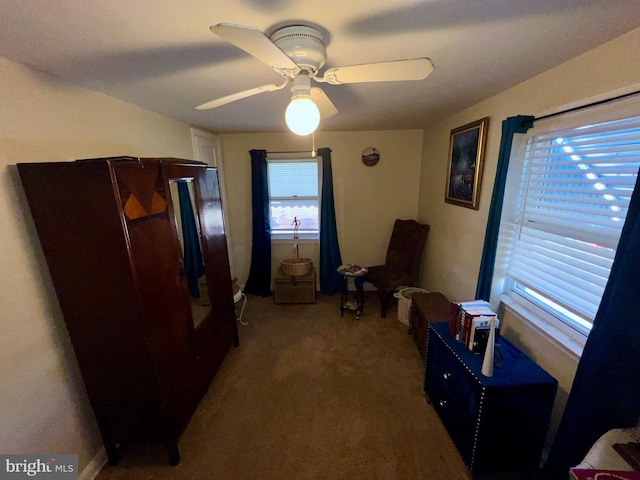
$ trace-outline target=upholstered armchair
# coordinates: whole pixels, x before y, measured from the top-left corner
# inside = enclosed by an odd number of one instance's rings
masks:
[[[386,256],[385,264],[368,267],[368,274],[362,277],[357,278],[356,281],[361,283],[368,282],[375,286],[381,305],[381,317],[385,319],[387,306],[397,288],[401,286],[413,286],[417,283],[420,270],[420,266],[429,226],[421,224],[413,220],[404,220],[396,219],[394,225]]]

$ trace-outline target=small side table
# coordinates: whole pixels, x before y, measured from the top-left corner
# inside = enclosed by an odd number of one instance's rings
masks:
[[[360,318],[363,308],[364,299],[362,282],[355,282],[356,278],[366,275],[369,272],[367,268],[359,265],[351,264],[344,264],[337,268],[337,272],[343,276],[344,280],[343,285],[343,289],[341,297],[341,316],[343,316],[345,310],[352,311],[356,314],[356,319]],[[353,278],[355,284],[356,292],[354,300],[349,300],[348,287],[349,278]]]

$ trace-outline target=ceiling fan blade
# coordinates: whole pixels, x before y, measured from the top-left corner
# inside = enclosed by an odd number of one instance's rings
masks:
[[[434,66],[429,58],[418,58],[412,59],[368,64],[334,68],[327,70],[324,74],[324,78],[318,80],[337,85],[341,84],[352,83],[394,81],[421,80],[425,78],[434,71]]]
[[[288,84],[288,80],[282,84],[278,85],[264,85],[259,87],[228,95],[195,107],[198,110],[204,110],[216,108],[226,104],[252,96],[258,94],[265,92],[270,92],[281,89]]]
[[[210,27],[211,31],[241,49],[273,68],[299,71],[297,64],[288,56],[264,34],[253,27],[226,23],[221,23]]]
[[[311,98],[318,108],[322,119],[328,118],[338,113],[338,110],[323,90],[317,87],[314,87],[310,89]]]

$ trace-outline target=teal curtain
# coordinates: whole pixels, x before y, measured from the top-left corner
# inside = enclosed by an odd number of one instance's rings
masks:
[[[568,469],[578,464],[601,435],[614,428],[624,428],[636,426],[640,418],[640,280],[640,176],[635,186],[608,281],[575,375],[568,401],[545,467],[552,477],[567,478]]]
[[[252,251],[250,271],[244,290],[247,293],[266,297],[271,295],[271,233],[269,213],[268,177],[267,158],[267,150],[251,150],[252,192]]]
[[[483,250],[475,298],[489,301],[494,270],[499,229],[506,183],[507,173],[514,135],[525,133],[533,124],[534,117],[519,115],[504,120],[502,124],[502,135],[498,158],[497,169],[487,223]]]
[[[337,268],[342,264],[337,233],[333,188],[331,160],[331,152],[330,148],[322,148],[317,151],[322,159],[322,184],[320,218],[320,290],[327,295],[333,295],[342,289],[342,279],[341,275],[337,273]]]
[[[193,298],[200,298],[200,293],[198,280],[205,272],[199,234],[197,229],[196,220],[194,213],[188,186],[186,181],[178,181],[177,183],[179,204],[180,208],[183,241],[184,257],[184,270],[187,281],[189,294]]]

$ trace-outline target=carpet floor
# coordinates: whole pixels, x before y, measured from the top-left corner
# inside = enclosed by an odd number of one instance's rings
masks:
[[[329,297],[318,293],[316,305],[276,305],[273,298],[249,297],[243,319],[250,324],[239,325],[240,347],[232,348],[180,440],[181,463],[176,467],[168,466],[165,449],[160,445],[131,445],[117,466],[104,466],[97,480],[154,479],[260,479],[367,479],[468,480],[466,469],[432,407],[426,402],[423,392],[424,366],[416,347],[404,326],[397,320],[395,308],[390,308],[386,319],[380,318],[377,298],[371,294],[367,296],[364,313],[358,321],[350,311],[340,317],[340,296]]]

